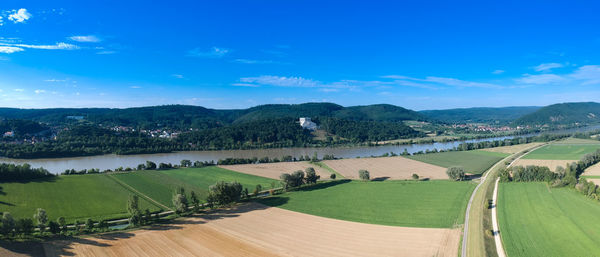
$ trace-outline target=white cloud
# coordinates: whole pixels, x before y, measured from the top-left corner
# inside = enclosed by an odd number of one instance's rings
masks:
[[[519,79],[517,79],[517,82],[525,84],[551,84],[565,81],[562,77],[554,74],[550,74],[532,75],[526,74],[525,76]]]
[[[224,56],[230,52],[231,50],[224,48],[216,47],[212,47],[210,50],[206,51],[199,48],[194,49],[189,52],[189,55],[198,57],[211,58],[220,58]]]
[[[89,43],[95,43],[103,41],[101,39],[94,35],[75,35],[77,36],[73,36],[69,37],[70,40],[78,42]]]
[[[54,79],[49,79],[43,80],[46,82],[65,82],[68,80],[64,79],[56,79],[52,78]]]
[[[104,50],[106,51],[101,51],[96,53],[96,54],[103,55],[108,55],[117,53],[116,51],[108,50]]]
[[[397,84],[408,86],[427,88],[431,89],[436,88],[440,86],[449,86],[463,88],[467,87],[490,88],[502,88],[502,86],[496,84],[468,81],[453,78],[441,77],[429,76],[423,79],[411,77],[400,75],[389,75],[385,76],[382,76],[382,78],[395,79]]]
[[[24,51],[24,49],[19,47],[5,46],[0,46],[0,53],[10,54],[18,52]]]
[[[3,17],[1,15],[0,18],[0,26],[3,26],[4,25],[3,21]]]
[[[324,85],[320,82],[300,77],[290,77],[276,76],[264,75],[257,77],[249,77],[241,78],[240,81],[244,83],[250,83],[254,84],[271,86],[284,87],[319,87]]]
[[[39,94],[47,92],[45,90],[37,89],[33,91],[36,93],[34,94]]]
[[[453,78],[435,77],[426,77],[425,81],[443,84],[452,86],[461,87],[470,87],[491,88],[501,88],[501,86],[493,84],[468,81],[461,80]]]
[[[24,89],[16,88],[18,89],[14,89],[14,91],[19,92],[24,92]]]
[[[130,88],[135,89],[139,89],[142,87],[138,86],[130,86]]]
[[[260,86],[256,84],[244,83],[235,83],[231,84],[232,86],[243,87],[260,87]]]
[[[501,74],[505,72],[504,70],[501,70],[497,69],[499,70],[495,70],[491,73],[494,74]]]
[[[4,44],[7,45],[14,46],[18,47],[34,49],[55,50],[76,50],[81,48],[75,45],[62,42],[60,42],[53,45],[40,45],[20,44]]]
[[[268,60],[261,60],[243,59],[236,59],[232,61],[234,62],[246,64],[270,64],[275,62]]]
[[[172,74],[171,76],[178,79],[182,79],[185,77],[183,75],[179,74]]]
[[[539,72],[543,72],[552,70],[552,69],[564,67],[564,65],[559,63],[544,63],[539,65],[535,67],[534,66],[534,70],[538,71]]]
[[[32,16],[26,9],[22,8],[18,10],[13,10],[11,14],[7,18],[15,23],[22,23],[31,18]]]
[[[579,68],[571,74],[570,75],[571,78],[578,80],[582,80],[582,84],[585,85],[596,84],[600,84],[600,65],[587,65]]]

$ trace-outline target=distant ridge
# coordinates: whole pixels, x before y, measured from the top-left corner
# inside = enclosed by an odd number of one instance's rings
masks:
[[[542,108],[534,112],[521,117],[513,122],[513,125],[568,125],[578,123],[585,124],[596,123],[600,122],[600,103],[592,102],[576,102],[574,103],[563,103],[550,105]]]
[[[420,111],[420,113],[425,115],[432,119],[447,123],[478,123],[507,124],[523,116],[534,112],[541,108],[536,106],[524,106],[520,107],[484,107],[462,108],[439,110],[428,110]]]

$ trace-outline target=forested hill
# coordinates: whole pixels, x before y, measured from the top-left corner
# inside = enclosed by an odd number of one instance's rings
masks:
[[[577,103],[564,103],[551,105],[541,108],[534,112],[524,116],[514,121],[512,125],[571,125],[576,123],[583,124],[600,123],[600,103],[590,102],[579,102]]]
[[[522,107],[504,107],[492,108],[485,107],[467,108],[463,108],[440,110],[430,110],[420,111],[420,113],[434,120],[435,120],[447,123],[454,123],[458,124],[467,123],[483,123],[503,125],[504,124],[509,124],[515,120],[523,116],[534,112],[540,109],[542,107],[530,106],[526,106]]]
[[[198,106],[174,105],[144,107],[120,109],[98,108],[79,108],[31,109],[0,108],[0,119],[25,119],[54,124],[75,122],[73,116],[82,116],[85,120],[98,124],[128,126],[144,128],[168,127],[173,128],[193,128],[204,129],[222,127],[230,124],[281,118],[316,117],[333,118],[362,121],[381,121],[390,122],[408,120],[427,120],[427,118],[417,112],[393,105],[376,105],[345,107],[330,103],[307,103],[294,105],[285,104],[273,105],[262,105],[246,109],[230,110],[219,110],[206,108]]]

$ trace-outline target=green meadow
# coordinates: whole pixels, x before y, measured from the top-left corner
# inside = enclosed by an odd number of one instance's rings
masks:
[[[600,256],[600,203],[590,199],[569,188],[550,188],[544,183],[501,183],[499,190],[498,208],[499,228],[503,243],[508,256],[514,257],[523,256]]]
[[[436,181],[393,181],[371,182],[345,180],[343,181],[324,182],[311,187],[307,187],[280,195],[258,200],[264,204],[299,212],[331,218],[366,223],[386,225],[417,227],[450,228],[463,223],[466,204],[475,184],[470,182]]]
[[[551,144],[542,147],[533,151],[521,158],[526,159],[530,159],[553,160],[578,160],[582,158],[586,154],[594,152],[598,149],[600,149],[600,144]]]
[[[437,153],[423,154],[407,156],[408,158],[439,166],[444,167],[460,166],[464,168],[467,173],[480,174],[484,172],[496,163],[511,154],[484,151],[478,150],[473,150],[471,151],[454,151]]]
[[[65,217],[69,223],[76,220],[85,221],[88,217],[97,220],[127,217],[126,205],[128,198],[133,193],[106,176],[101,174],[80,175],[60,176],[49,179],[37,180],[25,183],[15,182],[1,184],[2,189],[0,195],[0,211],[8,211],[16,218],[31,218],[38,207],[46,210],[50,220],[55,220],[59,217]],[[150,202],[140,199],[140,204],[142,209],[158,210],[159,208]]]

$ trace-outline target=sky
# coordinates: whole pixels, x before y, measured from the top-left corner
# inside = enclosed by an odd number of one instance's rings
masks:
[[[1,0],[0,5],[0,107],[35,108],[76,107],[109,107],[113,108],[173,104],[196,105],[220,109],[245,108],[262,104],[294,104],[308,102],[331,102],[346,106],[386,103],[416,110],[474,107],[539,106],[563,102],[600,101],[600,3],[593,1],[314,1],[307,0],[265,1],[123,1]]]

